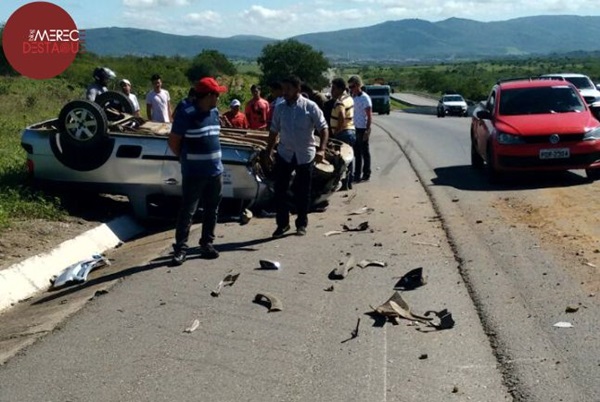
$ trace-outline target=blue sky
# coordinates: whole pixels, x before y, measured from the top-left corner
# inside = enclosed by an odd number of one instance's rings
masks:
[[[73,17],[78,28],[85,29],[111,26],[150,29],[168,33],[188,35],[205,35],[221,37],[251,34],[281,39],[300,34],[367,26],[390,20],[416,18],[432,21],[438,21],[452,17],[466,18],[481,21],[494,21],[526,16],[567,14],[600,16],[600,0],[374,0],[275,0],[269,1],[223,0],[217,1],[191,0],[57,0],[51,2],[61,6]],[[0,21],[6,21],[12,12],[30,1],[10,0],[0,0]]]

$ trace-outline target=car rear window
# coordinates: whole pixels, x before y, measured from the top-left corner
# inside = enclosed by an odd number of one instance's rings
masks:
[[[556,113],[581,112],[586,109],[577,93],[569,86],[553,86],[551,87],[537,87],[506,89],[501,92],[499,111],[499,115],[551,114]]]
[[[443,101],[448,102],[457,102],[464,101],[464,99],[459,95],[452,95],[450,96],[445,96],[443,97]]]

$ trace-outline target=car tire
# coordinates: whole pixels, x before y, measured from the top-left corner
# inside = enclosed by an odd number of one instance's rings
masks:
[[[103,110],[109,121],[114,121],[123,118],[123,113],[130,114],[134,114],[134,107],[131,101],[124,93],[113,91],[107,91],[97,96],[95,101]]]
[[[61,109],[57,122],[57,132],[53,135],[49,135],[50,146],[57,159],[66,166],[77,171],[90,171],[102,166],[109,158],[114,147],[114,140],[108,137],[108,122],[105,113],[96,103],[83,100],[76,100],[68,103]]]
[[[484,160],[478,152],[474,141],[471,138],[471,164],[472,168],[477,169],[482,169],[484,166]]]
[[[600,168],[593,169],[589,168],[590,169],[585,169],[586,175],[589,181],[599,181],[600,179]]]
[[[494,156],[491,144],[488,144],[486,152],[486,171],[488,178],[488,182],[491,184],[497,184],[501,182],[502,176],[501,172],[498,171],[496,165],[494,161]]]

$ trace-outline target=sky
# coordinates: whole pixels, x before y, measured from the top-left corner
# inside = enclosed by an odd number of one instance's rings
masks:
[[[302,34],[369,26],[391,20],[411,19],[416,18],[434,22],[454,17],[487,22],[537,15],[565,15],[600,16],[600,0],[342,0],[274,0],[268,1],[244,0],[66,0],[51,1],[60,6],[70,14],[79,29],[106,27],[128,27],[154,30],[166,33],[185,35],[203,35],[219,37],[228,37],[238,35],[256,35],[278,39],[283,39]],[[14,11],[30,1],[12,0],[0,0],[0,22],[5,22]]]

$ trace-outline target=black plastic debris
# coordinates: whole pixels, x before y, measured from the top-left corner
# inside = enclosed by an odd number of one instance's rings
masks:
[[[423,277],[423,267],[418,267],[408,272],[403,276],[399,280],[394,287],[395,290],[412,290],[417,288],[426,284],[426,278]]]
[[[280,262],[271,260],[261,260],[259,261],[260,267],[261,269],[266,270],[278,270],[282,267],[281,266]]]
[[[349,271],[355,266],[355,260],[353,256],[349,256],[351,257],[342,265],[332,271],[329,275],[329,279],[334,280],[343,279],[347,276]]]
[[[256,294],[254,299],[254,303],[260,304],[269,308],[268,312],[275,312],[283,310],[283,305],[278,297],[270,293],[264,292]]]
[[[224,279],[220,281],[216,288],[211,292],[211,296],[216,297],[218,297],[223,287],[232,286],[236,282],[240,275],[240,273],[236,273],[238,274],[228,274]]]
[[[358,232],[359,231],[365,231],[369,228],[369,224],[368,221],[366,221],[361,223],[356,227],[351,227],[345,224],[343,226],[343,230],[346,231]]]

